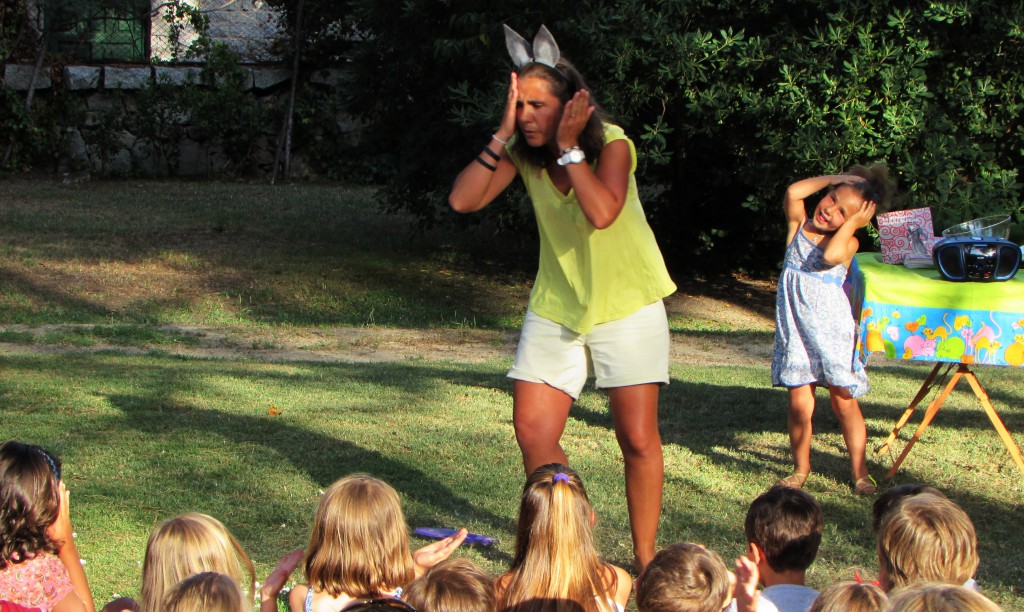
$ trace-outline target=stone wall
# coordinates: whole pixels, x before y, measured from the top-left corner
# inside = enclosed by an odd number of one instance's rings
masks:
[[[176,143],[176,167],[168,167],[166,156],[160,155],[159,146],[125,130],[114,135],[120,150],[102,154],[87,142],[88,128],[96,126],[105,114],[138,112],[138,105],[132,94],[157,82],[195,88],[202,69],[194,66],[116,66],[68,65],[54,72],[43,70],[35,82],[38,97],[57,87],[80,99],[85,109],[84,125],[64,127],[65,150],[57,162],[57,171],[63,175],[139,175],[162,176],[169,174],[187,176],[219,174],[225,163],[224,152],[189,133],[189,117],[184,114],[175,119],[181,122],[185,136]],[[282,66],[244,66],[245,87],[253,103],[285,108],[291,74]],[[276,116],[265,128],[250,167],[231,169],[235,173],[257,174],[271,172],[282,116]],[[3,67],[2,82],[4,87],[23,92],[29,88],[33,65],[9,64]],[[338,73],[332,69],[316,72],[310,79],[311,83],[327,87],[337,83]],[[304,174],[302,150],[293,153],[292,174]],[[338,117],[339,124],[355,132],[353,123],[344,117]]]

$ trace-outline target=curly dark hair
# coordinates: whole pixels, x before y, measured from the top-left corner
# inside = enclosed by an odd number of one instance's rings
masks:
[[[864,180],[853,185],[865,199],[875,202],[877,207],[876,213],[880,214],[888,211],[892,206],[892,201],[896,192],[895,182],[889,177],[887,165],[879,163],[868,166],[854,165],[848,170],[849,174],[857,176]]]
[[[567,59],[563,58],[558,61],[555,68],[539,63],[528,63],[517,71],[520,82],[529,77],[541,78],[548,83],[552,94],[559,99],[563,105],[569,101],[577,91],[589,88],[576,68]],[[595,108],[580,136],[580,146],[588,160],[596,160],[604,147],[604,123],[606,114],[591,96],[591,103]],[[542,167],[554,161],[557,156],[547,146],[531,147],[520,133],[517,125],[517,136],[512,146],[513,153],[533,165]]]
[[[11,440],[0,445],[0,570],[6,569],[9,563],[20,563],[42,552],[57,554],[60,545],[48,535],[47,530],[57,520],[60,500],[58,475],[61,461],[40,447]]]

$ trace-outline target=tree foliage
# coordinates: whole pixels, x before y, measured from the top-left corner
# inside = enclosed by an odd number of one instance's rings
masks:
[[[887,162],[900,185],[903,207],[931,206],[938,230],[966,219],[1005,211],[1024,221],[1019,170],[1024,157],[1024,3],[989,0],[862,1],[830,0],[572,0],[484,2],[477,0],[267,0],[281,11],[285,34],[278,49],[287,55],[295,46],[299,6],[303,6],[300,65],[306,77],[325,67],[341,67],[342,77],[331,91],[315,85],[300,88],[295,141],[316,171],[329,176],[361,176],[385,185],[381,195],[388,208],[413,211],[425,225],[457,219],[444,202],[454,176],[479,150],[499,122],[510,69],[500,24],[506,23],[530,38],[543,22],[587,78],[596,98],[637,143],[641,194],[661,244],[674,267],[772,269],[782,253],[780,197],[787,183],[807,175],[839,171],[855,163]],[[26,106],[19,92],[0,89],[0,141],[14,152],[9,168],[52,156],[61,144],[61,127],[81,112],[62,103],[55,88]],[[0,0],[0,48],[5,60],[32,58],[42,45],[25,9],[29,0]],[[465,221],[496,215],[517,230],[533,233],[521,192],[514,189],[502,201]],[[209,133],[222,134],[243,158],[252,135],[210,121]],[[354,143],[340,115],[355,118],[363,137]]]
[[[200,130],[212,131],[208,125],[218,121],[227,154],[233,160],[243,145],[239,132],[252,129],[250,118],[264,110],[240,103],[245,95],[236,58],[226,58],[223,50],[214,50],[207,32],[208,21],[201,11],[186,0],[167,0],[156,7],[150,17],[164,19],[174,46],[172,60],[205,60],[207,74],[232,63],[232,80],[211,82],[217,100],[207,100],[212,94],[194,89],[153,97],[153,86],[140,94],[141,113],[132,113],[128,106],[107,112],[87,110],[84,99],[62,87],[64,66],[78,62],[79,51],[103,40],[105,34],[120,43],[118,23],[141,19],[148,8],[137,0],[0,0],[0,71],[10,64],[39,68],[34,87],[26,91],[0,86],[0,171],[57,168],[57,160],[67,152],[69,134],[80,131],[89,150],[105,160],[124,150],[119,131],[136,123],[143,140],[168,130],[165,118],[196,112]],[[190,108],[169,108],[166,101],[171,98],[195,102]],[[130,29],[125,35],[134,48],[142,49],[146,46],[130,38],[139,33]],[[183,44],[179,36],[186,29],[195,33],[188,45]],[[160,152],[167,143],[148,143]],[[61,35],[60,45],[53,43]]]

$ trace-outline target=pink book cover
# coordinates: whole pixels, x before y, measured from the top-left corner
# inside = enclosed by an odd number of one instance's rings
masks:
[[[877,223],[881,246],[883,262],[893,264],[902,264],[906,256],[931,258],[935,238],[930,207],[923,208],[895,211],[877,215]]]

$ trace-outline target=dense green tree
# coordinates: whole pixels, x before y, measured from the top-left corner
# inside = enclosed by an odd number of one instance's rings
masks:
[[[427,222],[448,217],[443,200],[452,179],[495,127],[509,70],[501,32],[502,22],[529,36],[543,22],[554,32],[563,50],[585,72],[599,100],[635,139],[641,152],[639,184],[663,246],[676,265],[770,268],[782,253],[779,203],[785,184],[804,175],[842,170],[852,164],[885,161],[899,181],[905,207],[932,206],[938,230],[967,218],[1000,211],[1021,215],[1019,169],[1024,151],[1022,46],[1024,7],[1021,2],[909,2],[801,0],[757,1],[652,0],[484,3],[473,0],[407,0],[398,4],[356,0],[335,2],[306,0],[308,13],[320,14],[319,32],[307,32],[311,58],[346,57],[347,79],[342,82],[344,107],[367,124],[360,154],[386,182],[385,199],[390,206],[411,209]]]

